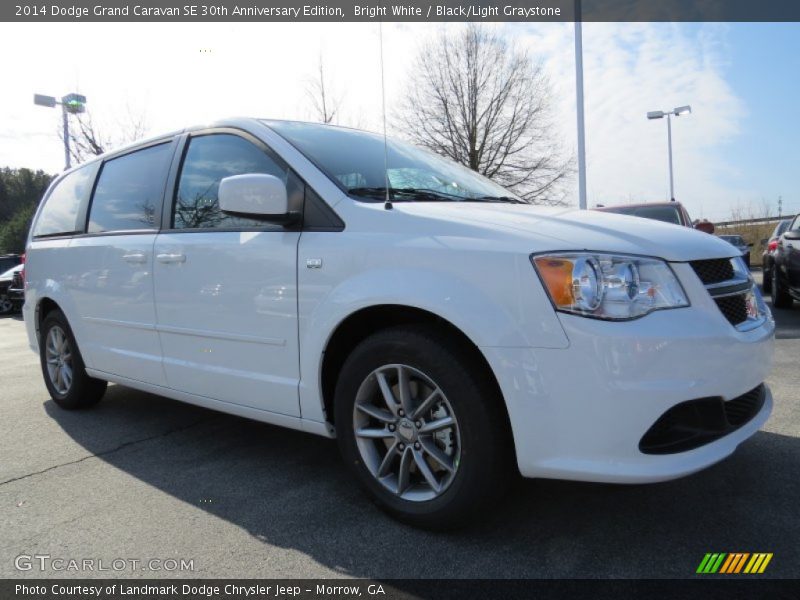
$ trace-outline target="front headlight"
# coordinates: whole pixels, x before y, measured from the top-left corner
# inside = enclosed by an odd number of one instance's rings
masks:
[[[556,309],[560,311],[594,318],[612,320],[627,320],[641,317],[655,310],[690,306],[689,302],[681,285],[666,262],[658,259],[598,253],[576,253],[533,255],[531,259]]]

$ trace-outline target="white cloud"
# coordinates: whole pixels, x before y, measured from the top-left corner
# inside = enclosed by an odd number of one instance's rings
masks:
[[[59,123],[58,111],[32,105],[33,92],[52,94],[81,91],[104,127],[113,129],[130,112],[145,112],[152,133],[233,114],[303,119],[312,117],[305,89],[321,54],[336,95],[343,98],[343,121],[372,130],[382,127],[378,24],[119,24],[0,24],[0,49],[5,57],[18,57],[5,63],[7,87],[0,99],[0,165],[40,167],[55,173],[63,165],[63,152],[56,136]],[[725,80],[725,27],[720,25],[626,24],[584,24],[589,202],[616,203],[631,199],[662,200],[668,197],[665,122],[647,122],[645,112],[692,103],[694,114],[673,122],[677,198],[686,202],[692,215],[723,216],[729,200],[748,196],[748,191],[735,188],[743,177],[717,158],[719,148],[735,137],[746,109]],[[500,27],[542,57],[552,80],[558,129],[568,150],[575,148],[575,111],[572,24],[508,24]],[[424,40],[443,29],[461,27],[455,24],[385,24],[384,35],[387,106],[390,110],[410,76],[410,60]]]
[[[584,56],[588,194],[590,205],[669,199],[666,121],[647,121],[646,112],[691,104],[694,114],[673,120],[673,143],[676,198],[685,203],[693,216],[724,217],[732,198],[747,197],[748,191],[737,187],[741,176],[719,158],[719,150],[736,137],[747,110],[724,78],[724,56],[725,26],[709,25],[687,27],[682,25],[633,23],[607,24],[584,24]],[[565,139],[575,140],[574,62],[572,52],[572,25],[565,25],[562,29],[546,34],[542,44],[551,49],[549,65],[553,80],[559,82],[560,112]],[[534,46],[539,32],[535,30],[528,36]]]

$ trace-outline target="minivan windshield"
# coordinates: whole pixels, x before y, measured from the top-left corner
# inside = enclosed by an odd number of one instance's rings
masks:
[[[388,139],[384,147],[384,137],[378,134],[334,126],[299,122],[264,120],[265,124],[287,140],[351,196],[363,201],[382,202],[387,196],[387,180],[391,201],[453,201],[526,203],[521,198],[476,172],[428,151],[397,140]]]

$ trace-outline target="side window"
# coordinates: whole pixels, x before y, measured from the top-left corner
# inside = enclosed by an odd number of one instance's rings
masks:
[[[278,227],[259,220],[229,215],[220,210],[218,199],[219,181],[228,176],[251,173],[271,174],[286,182],[291,205],[295,182],[288,170],[281,166],[263,150],[254,144],[236,135],[220,133],[191,137],[182,165],[173,210],[173,227],[177,229],[198,228],[230,228],[235,229]]]
[[[172,144],[164,143],[133,152],[107,161],[103,164],[92,200],[90,210],[88,232],[95,233],[110,231],[153,229],[155,225],[155,215],[161,204],[167,171],[172,153]]]
[[[83,231],[83,203],[88,199],[97,169],[97,164],[91,164],[73,171],[58,183],[47,198],[34,227],[33,233],[34,237],[78,233]]]

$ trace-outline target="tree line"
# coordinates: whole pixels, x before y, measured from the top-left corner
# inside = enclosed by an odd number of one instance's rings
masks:
[[[41,170],[33,171],[26,168],[15,169],[3,168],[0,172],[0,254],[12,253],[16,254],[23,253],[30,224],[39,201],[54,177]]]

